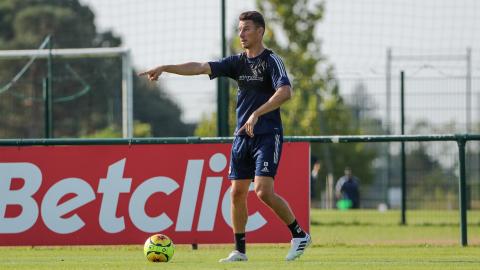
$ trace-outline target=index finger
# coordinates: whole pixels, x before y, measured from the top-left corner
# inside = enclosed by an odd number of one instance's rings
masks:
[[[139,76],[143,76],[149,73],[148,71],[144,71],[146,72],[142,72],[137,75]]]

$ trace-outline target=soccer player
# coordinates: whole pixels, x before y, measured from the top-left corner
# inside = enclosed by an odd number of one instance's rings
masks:
[[[240,39],[244,52],[224,58],[218,61],[201,63],[192,62],[176,65],[162,65],[140,74],[147,76],[149,80],[156,80],[163,72],[167,72],[181,75],[189,75],[208,74],[211,79],[222,76],[229,77],[237,81],[238,85],[237,105],[236,109],[237,125],[231,151],[230,168],[228,177],[231,181],[231,213],[235,243],[235,250],[219,262],[247,261],[245,242],[245,230],[248,216],[247,201],[250,183],[254,180],[254,187],[257,197],[274,211],[279,218],[287,225],[292,234],[291,247],[285,260],[294,260],[304,253],[304,249],[311,243],[311,237],[300,226],[287,202],[274,191],[274,179],[280,159],[283,139],[283,133],[279,107],[285,102],[291,98],[292,92],[291,84],[282,61],[279,56],[263,46],[263,37],[265,30],[265,22],[263,17],[258,11],[249,11],[240,14],[238,28]]]

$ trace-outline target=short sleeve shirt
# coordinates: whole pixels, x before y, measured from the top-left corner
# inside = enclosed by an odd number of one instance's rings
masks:
[[[238,87],[236,113],[237,121],[236,132],[243,126],[253,112],[270,99],[278,88],[285,85],[291,86],[284,64],[278,55],[274,54],[271,50],[265,49],[261,54],[253,58],[248,58],[245,53],[230,56],[214,62],[209,62],[212,72],[210,76],[211,79],[218,77],[228,77],[237,81]],[[282,131],[282,126],[279,107],[277,109],[260,116],[257,123],[254,127],[254,134],[266,134]]]

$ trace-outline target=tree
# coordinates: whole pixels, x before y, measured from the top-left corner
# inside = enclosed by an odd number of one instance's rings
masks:
[[[257,7],[266,19],[267,29],[264,38],[265,45],[281,56],[286,66],[293,85],[294,95],[291,100],[282,106],[281,112],[285,135],[331,135],[360,134],[361,130],[355,128],[352,124],[352,118],[350,110],[339,93],[339,87],[334,75],[334,67],[327,63],[321,51],[321,43],[315,35],[315,30],[322,18],[324,13],[323,3],[306,0],[261,0],[257,0]],[[348,165],[365,182],[370,182],[372,177],[371,163],[376,153],[362,144],[342,144],[334,145],[312,145],[312,153],[320,157],[323,164],[319,179],[325,179],[327,173],[331,173],[336,176],[343,174],[344,167]],[[214,127],[215,118],[203,118],[199,125],[196,134],[204,136],[215,136],[214,130],[202,127]],[[230,126],[234,127],[234,120],[230,117]],[[236,37],[233,44],[238,44]],[[231,93],[231,100],[234,100]],[[234,47],[234,51],[239,49]],[[234,107],[231,103],[230,108]]]
[[[455,174],[453,170],[444,168],[439,162],[428,155],[425,143],[418,143],[418,147],[407,154],[407,161],[406,165],[408,170],[407,179],[407,186],[408,208],[419,209],[453,209],[458,207],[458,191]]]
[[[415,209],[450,209],[458,207],[458,186],[457,177],[455,173],[457,164],[442,164],[442,158],[444,163],[449,163],[452,161],[446,161],[445,156],[438,155],[438,153],[451,153],[456,151],[456,147],[450,144],[442,143],[443,144],[424,142],[408,143],[406,158],[407,180],[407,207]],[[421,120],[412,124],[409,134],[428,134],[432,130],[429,122],[425,120]],[[399,160],[399,155],[393,158]],[[394,164],[400,164],[399,161]]]
[[[387,132],[382,128],[382,121],[374,115],[374,113],[378,106],[375,104],[375,100],[369,94],[366,85],[361,81],[354,86],[353,92],[346,100],[347,105],[351,110],[353,119],[352,119],[355,124],[355,129],[360,130],[369,134],[383,134]]]
[[[69,137],[88,136],[106,128],[120,130],[121,113],[121,61],[117,58],[100,58],[67,59],[53,58],[54,133],[56,137]],[[77,0],[5,0],[0,2],[0,49],[28,49],[37,48],[48,35],[52,35],[54,48],[112,47],[121,45],[122,40],[111,32],[98,32],[94,23],[94,14],[88,6],[84,6]],[[46,60],[37,59],[17,83],[0,95],[0,114],[5,117],[0,118],[0,137],[43,137],[44,110],[42,92],[42,81],[47,72]],[[193,128],[181,121],[181,109],[165,93],[162,89],[139,79],[134,76],[134,118],[151,126],[151,136],[191,136]],[[25,64],[26,61],[0,61],[0,87],[9,82]],[[62,98],[71,96],[70,101]]]

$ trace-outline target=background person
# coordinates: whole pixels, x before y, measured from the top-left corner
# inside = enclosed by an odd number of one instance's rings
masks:
[[[344,171],[345,175],[338,179],[335,189],[336,193],[337,200],[349,200],[351,203],[351,208],[356,209],[360,208],[359,179],[352,174],[352,170],[347,166]]]

